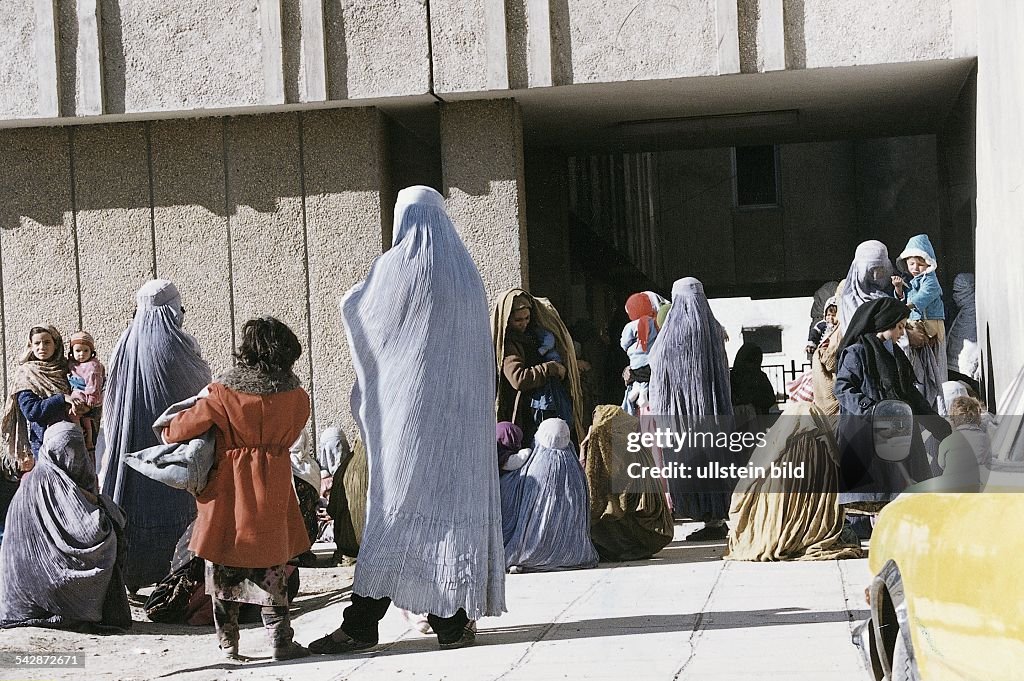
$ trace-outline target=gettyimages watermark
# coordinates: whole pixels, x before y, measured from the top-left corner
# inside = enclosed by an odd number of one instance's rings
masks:
[[[719,416],[683,418],[660,415],[642,415],[639,432],[631,432],[607,460],[613,492],[731,493],[737,489],[778,493],[866,493],[889,494],[935,491],[970,492],[1024,492],[1024,416],[999,416],[985,427],[956,429],[943,443],[931,433],[943,431],[942,424],[927,417],[901,416],[818,416],[789,414],[770,416]]]

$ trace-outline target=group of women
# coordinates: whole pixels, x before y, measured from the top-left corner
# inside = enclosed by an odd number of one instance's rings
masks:
[[[370,483],[358,519],[358,556],[352,600],[340,627],[304,648],[291,639],[284,563],[309,548],[311,540],[292,487],[290,455],[309,418],[310,400],[291,369],[303,350],[292,330],[269,316],[245,323],[234,368],[213,380],[194,339],[182,329],[184,310],[177,287],[165,280],[150,281],[138,292],[136,316],[113,350],[97,454],[100,465],[97,478],[68,399],[61,336],[53,327],[34,327],[14,387],[41,402],[38,420],[4,438],[7,473],[28,470],[11,502],[0,550],[0,625],[124,627],[131,623],[125,593],[164,578],[176,545],[191,524],[190,549],[207,562],[206,576],[220,648],[237,660],[239,603],[258,604],[277,659],[360,650],[377,645],[377,624],[390,605],[425,614],[443,649],[473,643],[476,619],[505,611],[504,573],[592,567],[602,560],[635,560],[653,556],[673,539],[673,513],[705,522],[695,539],[720,537],[732,517],[729,558],[759,560],[856,555],[860,548],[842,543],[841,480],[855,481],[842,489],[880,499],[872,484],[892,473],[874,460],[844,458],[865,435],[829,420],[839,411],[862,414],[880,399],[899,397],[924,414],[928,406],[915,397],[906,360],[893,350],[907,307],[886,294],[884,283],[891,265],[880,242],[862,244],[839,292],[841,325],[814,356],[814,403],[793,404],[754,454],[755,461],[807,461],[814,479],[794,488],[786,483],[753,481],[729,494],[623,477],[630,462],[650,467],[664,460],[661,452],[627,446],[642,422],[616,406],[602,404],[584,418],[579,368],[571,336],[551,302],[514,288],[501,295],[492,310],[488,335],[487,304],[480,275],[447,215],[441,195],[427,187],[411,187],[397,197],[393,246],[345,296],[340,308],[358,378],[351,398]],[[677,281],[650,355],[649,411],[680,432],[699,419],[724,424],[733,416],[733,386],[744,385],[758,406],[763,392],[756,379],[730,380],[724,330],[714,317],[700,281],[688,277]],[[206,485],[196,496],[145,477],[126,464],[127,455],[153,446],[205,438],[214,442]],[[553,389],[568,398],[536,401],[536,392]]]
[[[26,460],[20,439],[4,436],[4,471],[16,490],[5,502],[5,529],[0,549],[0,627],[43,625],[93,630],[122,629],[132,625],[126,592],[164,579],[179,540],[190,530],[191,550],[208,561],[206,580],[220,644],[229,656],[237,656],[239,603],[260,605],[277,660],[309,654],[292,641],[283,564],[311,545],[293,488],[290,450],[309,420],[309,398],[290,369],[302,351],[298,339],[288,327],[270,316],[245,323],[234,368],[214,380],[194,338],[181,329],[185,311],[174,283],[155,279],[139,289],[135,318],[114,347],[104,398],[104,417],[94,460],[87,451],[82,430],[72,422],[76,406],[69,400],[61,334],[49,325],[30,329],[28,350],[20,365],[4,422],[21,423],[8,431],[42,432]],[[205,437],[214,440],[215,457],[202,474],[207,483],[197,496],[146,477],[127,464],[127,455],[168,442],[184,442]],[[192,398],[194,405],[179,412],[160,433],[152,425],[168,407]],[[42,401],[44,409],[12,411],[16,402]]]
[[[914,370],[900,343],[911,309],[893,295],[892,280],[893,268],[886,246],[877,240],[859,244],[848,274],[833,293],[838,304],[838,324],[814,351],[812,359],[812,401],[791,401],[754,454],[751,463],[764,466],[774,463],[805,464],[804,478],[741,481],[733,495],[730,513],[733,523],[727,560],[812,560],[862,556],[859,539],[845,527],[847,512],[875,512],[909,485],[904,472],[917,482],[933,476],[922,439],[922,427],[937,442],[952,431],[921,392]],[[907,461],[895,463],[876,456],[870,416],[874,407],[884,400],[898,400],[909,404],[916,417]]]
[[[530,469],[501,473],[508,561],[515,569],[545,569],[593,564],[580,530],[579,495],[585,478],[591,496],[591,538],[602,558],[650,556],[671,539],[671,514],[705,522],[688,540],[729,538],[728,560],[827,559],[862,555],[859,541],[846,522],[847,513],[873,513],[913,481],[932,477],[924,436],[935,446],[952,430],[921,391],[916,372],[900,344],[911,309],[893,294],[893,266],[884,243],[870,240],[859,245],[846,278],[829,294],[838,300],[838,324],[813,353],[811,401],[792,401],[751,454],[750,466],[805,471],[802,478],[742,479],[730,495],[713,486],[698,487],[679,478],[669,479],[667,496],[658,494],[657,486],[620,505],[607,492],[615,471],[601,470],[594,458],[582,457],[588,468],[582,476],[577,466],[561,465],[556,481],[542,479],[556,469],[544,438],[539,438],[527,463],[547,460],[538,475],[529,482],[530,496],[521,493]],[[656,340],[650,349],[649,402],[640,414],[652,416],[647,424],[611,406],[598,407],[586,444],[608,443],[611,430],[622,439],[642,428],[667,426],[679,433],[699,422],[703,427],[743,429],[744,411],[762,415],[775,400],[760,367],[760,353],[755,346],[742,348],[730,373],[723,329],[714,317],[699,280],[685,277],[674,284],[669,312],[658,323]],[[574,369],[530,356],[531,325],[562,329],[551,304],[517,290],[507,292],[496,307],[494,328],[499,360],[498,417],[515,421],[527,439],[545,422],[522,407],[524,397],[544,380],[565,375],[575,401]],[[890,398],[908,403],[917,417],[908,458],[900,465],[876,456],[870,418],[874,406]],[[521,538],[522,528],[566,527],[546,532],[549,552],[562,542],[561,564],[549,556],[530,562],[539,549]],[[628,517],[632,546],[609,550],[623,539],[602,536],[616,510],[618,519]],[[572,500],[556,511],[533,499],[545,491]],[[654,529],[659,540],[642,548],[644,533]],[[643,453],[661,464],[669,452]],[[706,462],[715,452],[687,452]],[[619,445],[613,465],[621,468],[623,447]],[[564,356],[573,358],[570,342],[564,343]],[[637,512],[660,506],[654,515]]]

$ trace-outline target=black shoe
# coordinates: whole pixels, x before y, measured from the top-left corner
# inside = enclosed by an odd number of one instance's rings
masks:
[[[684,540],[690,542],[716,540],[726,539],[728,536],[728,526],[724,524],[717,526],[706,526],[688,535]]]
[[[446,650],[466,647],[472,645],[476,642],[476,638],[475,623],[471,622],[464,627],[461,637],[455,641],[444,643],[439,643],[440,650]]]
[[[361,641],[354,639],[339,629],[333,634],[329,634],[310,643],[308,647],[310,653],[322,655],[334,655],[355,652],[375,647],[377,643],[376,641],[372,642]],[[342,640],[335,639],[334,634],[337,634]]]

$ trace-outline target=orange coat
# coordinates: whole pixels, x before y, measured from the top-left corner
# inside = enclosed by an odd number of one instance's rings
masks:
[[[189,546],[196,554],[214,563],[227,566],[259,568],[279,565],[310,548],[310,543],[293,487],[289,449],[298,438],[310,415],[310,398],[302,388],[271,394],[237,393],[218,382],[209,386],[209,396],[175,417],[163,432],[167,442],[182,442],[198,437],[213,427],[216,441],[216,457],[207,485],[197,498],[198,515]]]

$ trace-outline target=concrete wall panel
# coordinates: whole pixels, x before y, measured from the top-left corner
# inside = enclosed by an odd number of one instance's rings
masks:
[[[311,339],[302,338],[308,352],[301,360],[307,364],[312,357],[312,390],[316,403],[318,431],[330,425],[341,425],[352,438],[357,433],[349,407],[349,396],[355,377],[339,309],[340,298],[351,286],[365,278],[373,259],[382,252],[382,210],[390,211],[392,206],[381,206],[381,189],[385,184],[384,126],[381,115],[375,109],[343,109],[303,115],[303,138],[307,236],[309,248]]]
[[[67,130],[52,128],[0,131],[0,148],[5,153],[0,168],[0,257],[2,261],[2,301],[6,384],[26,346],[28,331],[33,325],[43,323],[53,324],[66,336],[79,326],[79,302],[71,192],[69,144]]]
[[[155,122],[151,129],[155,245],[158,277],[172,279],[178,285],[186,312],[184,326],[198,340],[204,356],[215,372],[231,367],[232,337],[231,285],[230,279],[223,140],[225,122],[222,118]]]
[[[118,338],[134,315],[136,291],[153,276],[153,248],[146,132],[144,124],[85,126],[75,129],[74,141],[76,216],[81,267],[82,325],[96,339],[101,360],[106,363]]]
[[[622,3],[610,3],[593,0],[551,0],[553,49],[556,56],[555,85],[577,83],[670,78],[718,74],[719,65],[715,0],[684,3],[665,3],[649,1]]]
[[[433,0],[430,5],[430,10],[435,92],[442,93],[486,90],[488,86],[487,78],[488,52],[485,4],[496,0]]]
[[[39,88],[35,47],[37,21],[33,2],[6,3],[0,14],[0,81],[0,118],[29,118],[38,115]]]
[[[261,24],[260,3],[273,0],[247,0],[237,3],[202,0],[186,3],[161,0],[104,0],[101,7],[107,110],[112,112],[158,111],[252,105],[264,102],[263,43],[264,28]]]
[[[326,8],[329,92],[331,99],[350,99],[419,94],[429,92],[430,67],[427,22],[427,10],[424,3],[399,0],[327,0]],[[431,2],[431,12],[437,11],[435,5],[442,4]]]
[[[832,0],[785,0],[784,5],[787,68],[814,68],[952,58],[953,52],[952,9],[950,0],[861,0],[857,2],[836,2]]]
[[[442,170],[449,214],[482,274],[489,300],[493,302],[501,291],[514,286],[529,285],[527,278],[527,250],[525,226],[524,167],[522,147],[522,124],[517,104],[512,100],[497,100],[449,103],[441,107]]]
[[[300,168],[299,123],[297,113],[233,118],[227,121],[228,136],[227,147],[228,204],[230,208],[232,267],[231,272],[234,294],[234,323],[238,340],[243,323],[251,318],[269,314],[288,324],[300,339],[308,336],[308,321],[305,237],[303,223]],[[296,364],[295,371],[307,388],[312,384],[308,364]]]

